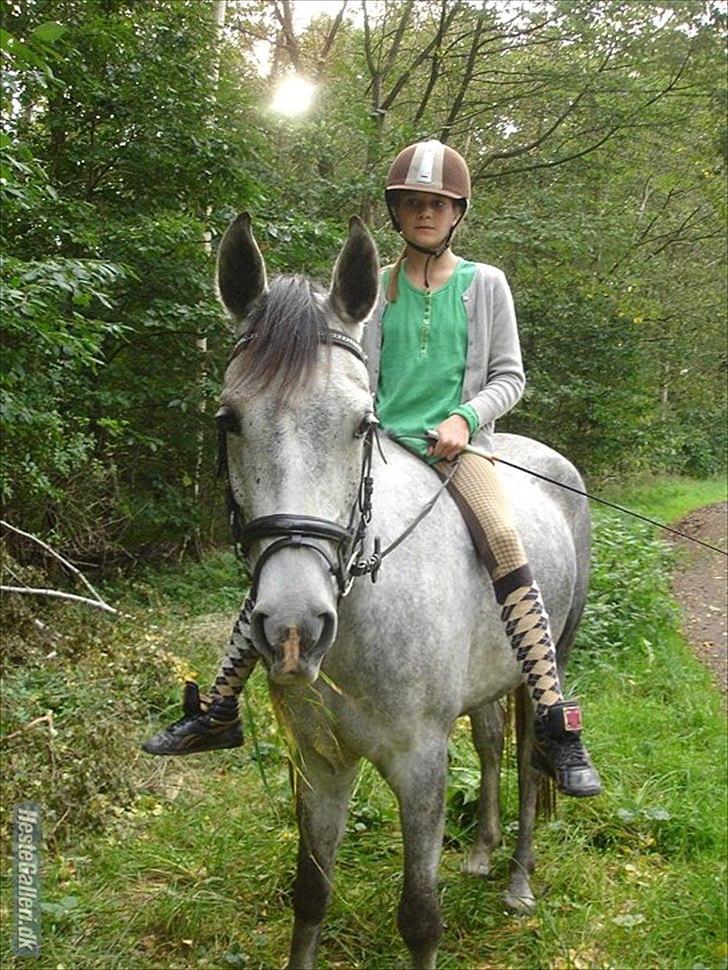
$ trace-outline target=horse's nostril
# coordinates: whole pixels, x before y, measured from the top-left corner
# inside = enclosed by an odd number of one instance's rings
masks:
[[[265,625],[269,618],[269,615],[261,611],[256,610],[253,614],[251,620],[251,634],[253,642],[256,647],[260,652],[267,653],[271,653],[271,647],[266,636]]]
[[[318,614],[317,618],[321,624],[321,630],[319,636],[319,641],[325,642],[328,646],[335,635],[336,627],[336,614],[331,611],[326,611]]]

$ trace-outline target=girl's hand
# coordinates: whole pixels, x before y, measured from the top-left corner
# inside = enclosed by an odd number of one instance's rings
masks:
[[[454,459],[469,442],[469,427],[467,421],[459,415],[452,415],[437,426],[438,440],[428,450],[428,455],[449,460]]]

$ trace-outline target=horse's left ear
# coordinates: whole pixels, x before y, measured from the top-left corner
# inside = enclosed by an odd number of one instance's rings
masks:
[[[329,302],[333,311],[344,324],[356,324],[367,318],[373,307],[377,296],[379,277],[379,259],[374,241],[362,220],[354,215],[349,221],[349,235],[338,257],[334,268],[329,296]]]

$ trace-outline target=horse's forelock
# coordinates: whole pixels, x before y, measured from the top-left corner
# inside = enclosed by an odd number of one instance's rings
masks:
[[[269,290],[260,297],[249,314],[245,334],[247,339],[228,367],[222,401],[239,393],[256,394],[271,385],[284,397],[297,387],[310,372],[317,359],[319,344],[325,341],[328,328],[327,316],[323,306],[323,290],[301,275],[276,277],[272,282]]]

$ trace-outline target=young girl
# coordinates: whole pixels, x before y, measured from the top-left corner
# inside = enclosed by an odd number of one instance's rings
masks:
[[[552,776],[563,794],[586,797],[600,793],[599,777],[581,740],[581,713],[577,702],[563,699],[548,616],[519,537],[494,462],[461,451],[470,441],[492,452],[494,421],[515,406],[525,385],[512,298],[504,273],[489,265],[469,262],[453,254],[450,244],[455,229],[465,216],[471,195],[469,170],[463,158],[450,147],[433,140],[408,146],[396,158],[389,171],[385,195],[392,223],[406,245],[394,266],[383,271],[381,295],[364,335],[372,386],[377,388],[377,414],[384,429],[441,471],[446,462],[460,456],[449,490],[462,512],[479,553],[489,571],[505,628],[531,697],[535,714],[534,767]],[[145,752],[169,756],[242,744],[236,699],[257,658],[247,637],[245,613],[237,622],[210,696],[203,699],[194,683],[185,685],[184,717],[143,744]],[[428,445],[424,433],[434,428],[437,440]]]

